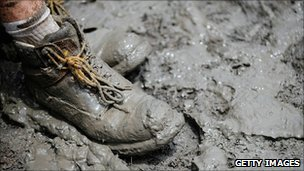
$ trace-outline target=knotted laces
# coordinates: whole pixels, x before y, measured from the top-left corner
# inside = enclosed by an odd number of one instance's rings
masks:
[[[45,45],[44,50],[52,63],[56,65],[58,70],[67,70],[71,72],[74,78],[75,78],[83,85],[90,88],[95,88],[98,92],[99,96],[99,100],[105,104],[112,105],[117,108],[127,113],[129,112],[122,108],[119,104],[123,102],[124,96],[121,90],[130,90],[131,86],[123,87],[119,85],[115,85],[109,81],[104,77],[100,76],[88,62],[88,56],[84,55],[85,44],[83,43],[81,50],[79,54],[75,56],[69,54],[68,50],[63,50],[59,47],[53,43]]]
[[[65,0],[47,0],[46,2],[48,7],[50,8],[50,11],[52,15],[57,14],[55,15],[64,16],[69,16],[69,14],[65,8],[63,7],[64,1]]]

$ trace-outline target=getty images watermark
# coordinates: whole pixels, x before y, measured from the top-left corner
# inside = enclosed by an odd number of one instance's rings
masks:
[[[236,159],[234,163],[235,167],[272,167],[301,167],[301,160],[299,159]]]

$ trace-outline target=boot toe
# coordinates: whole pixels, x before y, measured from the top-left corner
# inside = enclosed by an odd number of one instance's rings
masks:
[[[111,144],[110,147],[111,149],[120,153],[120,154],[133,155],[138,155],[161,148],[162,147],[170,142],[182,128],[185,122],[183,115],[171,109],[171,107],[167,104],[150,96],[150,98],[139,103],[136,113],[143,117],[138,117],[142,119],[142,121],[137,121],[143,123],[143,127],[147,130],[144,132],[149,132],[151,136],[149,139],[140,141],[127,143],[117,144]]]
[[[181,128],[184,124],[184,118],[182,114],[177,112],[177,111],[171,109],[171,107],[167,104],[159,100],[154,99],[147,103],[145,104],[150,104],[150,107],[146,109],[146,115],[144,123],[144,124],[148,130],[149,129],[152,135],[153,135],[152,139],[154,139],[156,143],[156,146],[162,146],[166,144],[171,141],[180,130]]]

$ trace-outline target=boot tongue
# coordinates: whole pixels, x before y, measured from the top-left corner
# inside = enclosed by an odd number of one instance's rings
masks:
[[[61,23],[61,29],[53,33],[48,35],[40,42],[40,46],[36,50],[36,55],[33,55],[33,59],[31,59],[31,55],[26,55],[27,59],[31,60],[24,60],[23,65],[24,70],[29,79],[36,82],[39,86],[43,87],[47,87],[55,83],[66,75],[67,71],[65,70],[60,70],[56,69],[56,66],[50,67],[54,63],[50,63],[50,61],[46,54],[42,53],[43,49],[45,49],[49,44],[53,44],[57,45],[63,53],[68,52],[67,55],[77,55],[80,51],[80,39],[77,33],[76,29],[72,24],[68,22]],[[57,52],[59,52],[55,49],[52,49]],[[48,70],[40,69],[44,68]]]
[[[54,43],[64,51],[68,51],[70,54],[75,55],[79,53],[80,49],[80,41],[78,37],[77,32],[73,25],[72,24],[68,22],[64,22],[61,26],[61,29],[54,33],[46,36],[45,37],[42,42],[42,44]]]
[[[78,43],[72,40],[73,39],[65,38],[67,39],[63,39],[59,41],[54,42],[54,44],[55,44],[61,48],[63,52],[64,50],[64,52],[67,51],[68,51],[70,55],[77,55],[79,52],[79,48],[80,50]]]

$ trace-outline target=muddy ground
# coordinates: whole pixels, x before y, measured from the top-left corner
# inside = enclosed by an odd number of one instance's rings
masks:
[[[303,28],[303,2],[297,1],[168,1],[67,1],[65,5],[72,15],[79,21],[96,54],[104,35],[118,29],[134,33],[149,41],[153,48],[153,52],[137,70],[126,77],[155,97],[165,101],[186,117],[186,125],[172,142],[160,150],[141,156],[122,156],[111,152],[107,146],[93,143],[80,133],[72,126],[54,117],[40,106],[31,98],[24,86],[23,76],[19,63],[6,62],[2,57],[0,68],[0,116],[0,164],[1,170],[30,169],[74,169],[84,170],[88,169],[141,170],[170,170],[239,169],[234,166],[234,160],[242,158],[252,159],[285,158],[292,159],[297,158],[302,160],[302,168],[283,168],[293,170],[303,170],[304,146],[303,121],[303,85],[304,81]],[[7,53],[6,41],[2,46],[1,57],[15,56],[12,52]]]

